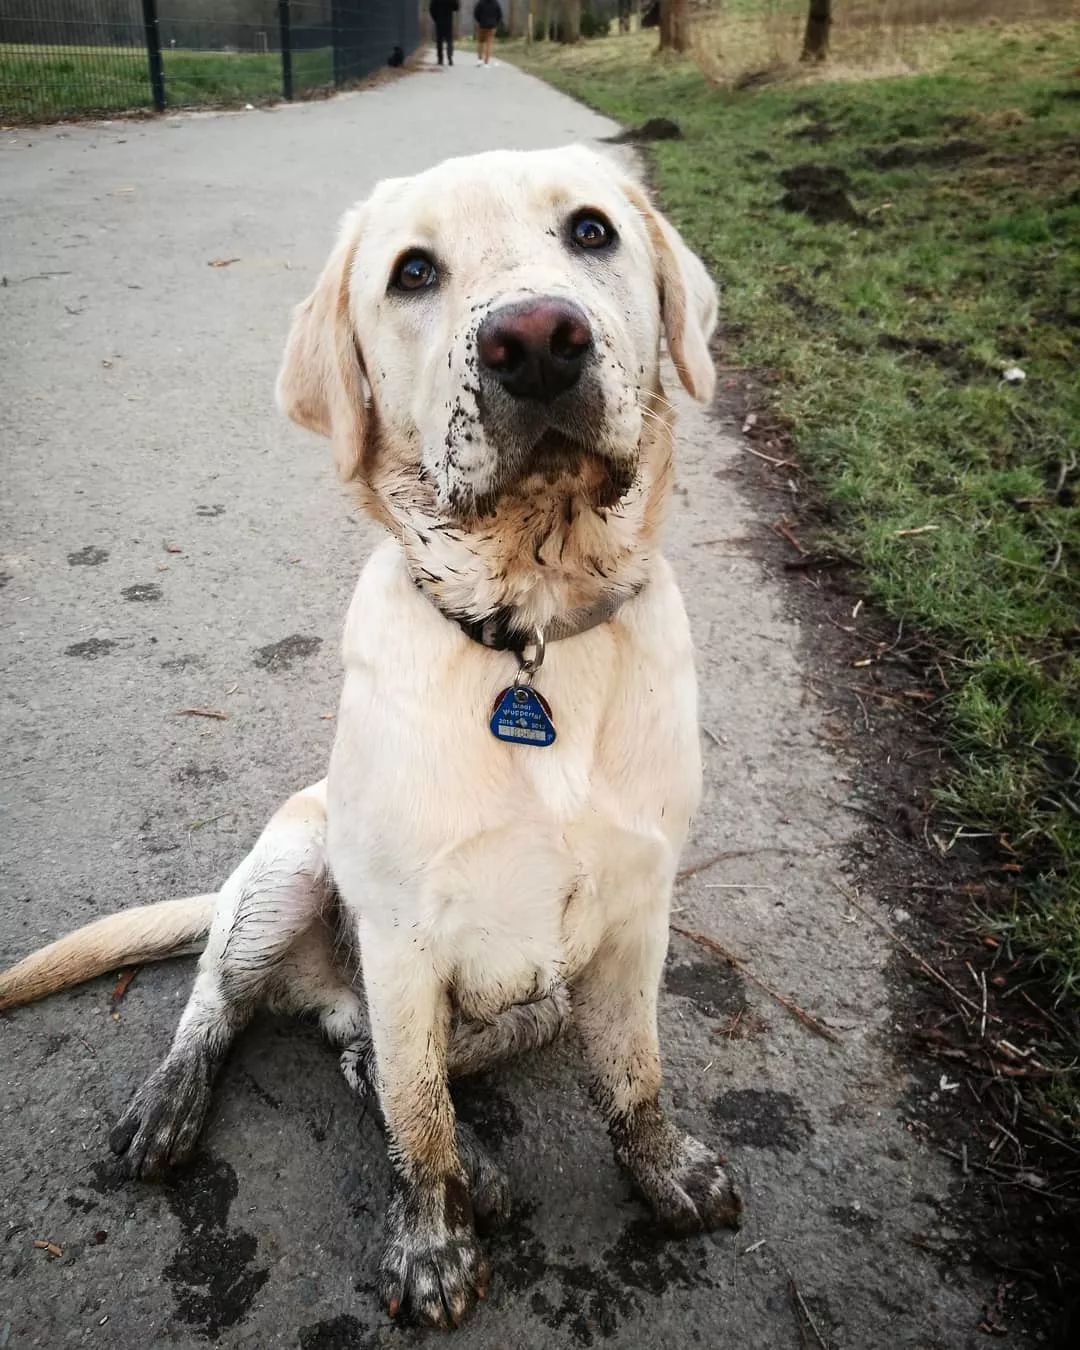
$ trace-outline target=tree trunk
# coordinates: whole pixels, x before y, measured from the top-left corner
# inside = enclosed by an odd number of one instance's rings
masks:
[[[832,0],[809,0],[809,8],[801,60],[805,62],[822,62],[827,58],[831,23]]]
[[[568,44],[577,43],[581,37],[581,16],[582,0],[563,0],[561,18],[561,29],[560,38],[562,42]]]
[[[687,0],[660,0],[660,49],[684,52],[689,49],[690,29]]]
[[[518,38],[526,36],[528,25],[529,0],[509,0],[508,9],[508,30],[511,37]]]

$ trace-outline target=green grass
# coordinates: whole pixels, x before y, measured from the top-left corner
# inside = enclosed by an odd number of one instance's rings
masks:
[[[686,137],[654,148],[655,179],[664,205],[720,282],[729,345],[747,365],[770,373],[774,404],[793,431],[802,462],[830,503],[836,541],[863,565],[866,586],[888,613],[929,634],[942,650],[956,768],[940,801],[955,823],[1000,837],[1004,854],[1021,865],[1013,912],[1002,920],[1046,968],[1061,994],[1080,995],[1080,507],[1080,290],[1079,25],[976,28],[957,36],[931,75],[829,82],[828,73],[738,94],[708,83],[692,62],[655,55],[655,37],[609,38],[566,50],[547,44],[505,49],[515,61],[623,123],[675,115]],[[850,176],[850,199],[869,224],[820,223],[780,208],[779,172],[806,162],[841,168]],[[975,144],[953,162],[875,165],[873,156],[898,145],[920,152],[957,138]],[[1012,363],[1026,371],[1026,383],[1011,388],[999,374]]]
[[[49,48],[41,51],[8,43],[0,46],[0,121],[45,121],[59,118],[148,108],[152,105],[146,52],[139,48]],[[280,54],[167,51],[162,52],[167,103],[170,108],[264,102],[283,97]],[[293,53],[295,94],[333,85],[332,48]]]

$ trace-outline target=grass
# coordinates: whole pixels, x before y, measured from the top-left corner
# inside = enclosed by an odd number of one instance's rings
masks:
[[[997,920],[1041,962],[1063,997],[1080,995],[1080,508],[1080,160],[1078,156],[1080,24],[1042,23],[956,30],[931,75],[834,81],[824,72],[740,92],[715,86],[692,61],[657,55],[655,35],[602,39],[569,49],[545,44],[502,49],[545,79],[625,124],[675,115],[686,139],[655,146],[654,175],[664,205],[721,283],[728,344],[747,366],[769,372],[774,406],[793,431],[802,462],[829,503],[836,543],[861,563],[867,588],[888,613],[929,635],[940,651],[955,768],[940,802],[954,823],[998,839],[1002,856],[1020,869],[1011,912]],[[808,163],[836,171],[857,219],[821,222],[781,206],[780,173]],[[1009,386],[1000,376],[1010,364],[1024,369],[1025,383]]]
[[[959,40],[970,34],[973,19],[989,24],[1075,17],[1075,0],[844,0],[834,5],[830,39],[830,58],[826,70],[799,65],[807,14],[807,0],[716,0],[698,12],[692,32],[694,56],[708,78],[723,83],[757,73],[782,71],[806,80],[864,79],[868,76],[932,71],[950,59]]]
[[[0,44],[0,121],[38,121],[146,108],[152,105],[146,53],[142,48],[100,47],[64,47],[38,48]],[[282,97],[281,59],[278,53],[233,53],[166,50],[162,52],[167,102],[170,108],[264,102]],[[293,53],[294,88],[298,94],[333,84],[332,48]]]

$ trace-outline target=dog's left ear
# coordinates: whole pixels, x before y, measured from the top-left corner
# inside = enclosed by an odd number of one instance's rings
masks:
[[[331,439],[339,474],[345,482],[359,476],[363,465],[366,415],[366,392],[364,375],[350,313],[350,275],[360,234],[364,207],[355,207],[344,216],[334,248],[312,293],[296,308],[276,386],[277,405],[296,423]]]
[[[627,194],[643,218],[653,247],[663,323],[669,351],[683,386],[692,397],[703,403],[711,402],[715,390],[716,374],[708,343],[716,327],[718,307],[716,287],[701,261],[687,246],[676,229],[659,213],[636,184],[627,184]]]

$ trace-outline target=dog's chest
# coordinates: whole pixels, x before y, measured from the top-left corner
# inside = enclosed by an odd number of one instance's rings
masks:
[[[643,907],[666,907],[677,858],[698,800],[700,771],[693,661],[679,594],[666,571],[656,575],[644,611],[550,648],[535,686],[550,703],[558,737],[551,747],[505,745],[487,729],[494,698],[513,677],[514,658],[469,644],[422,600],[414,624],[393,634],[400,651],[346,632],[347,675],[329,782],[329,844],[333,874],[371,941],[408,944],[411,959],[431,960],[467,1015],[484,1017],[537,996],[582,968],[610,931]]]

